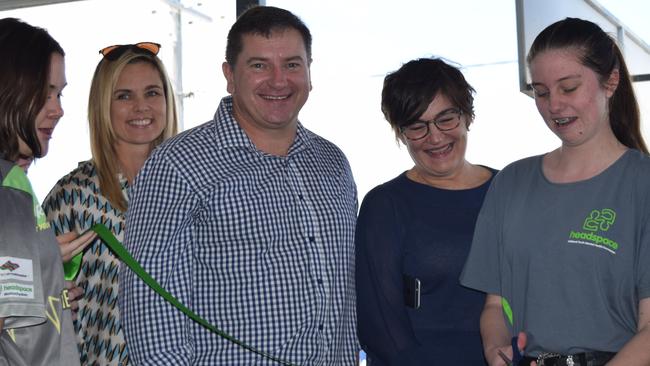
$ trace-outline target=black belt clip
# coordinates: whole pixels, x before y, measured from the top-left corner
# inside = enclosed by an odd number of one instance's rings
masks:
[[[580,365],[582,366],[586,366],[586,362],[580,362],[585,360],[579,360],[580,357],[576,357],[575,361],[573,355],[563,355],[555,353],[541,353],[537,358],[537,366],[576,366]]]
[[[531,361],[537,361],[537,366],[602,366],[604,365],[615,356],[615,353],[609,352],[600,352],[588,352],[571,355],[564,355],[556,353],[541,353],[536,359],[532,357],[525,357],[519,365],[530,365]]]

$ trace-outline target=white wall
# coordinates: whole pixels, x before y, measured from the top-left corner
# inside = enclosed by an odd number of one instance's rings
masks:
[[[360,0],[352,1],[267,0],[266,4],[287,8],[303,18],[311,30],[314,38],[312,73],[314,89],[299,118],[307,127],[336,143],[349,157],[358,186],[360,199],[373,187],[397,175],[412,165],[406,149],[398,147],[387,122],[383,119],[379,105],[383,78],[387,72],[395,70],[404,62],[417,57],[442,56],[463,66],[464,74],[477,91],[475,102],[476,119],[471,128],[467,156],[469,161],[499,168],[516,159],[551,150],[559,141],[548,131],[536,110],[533,100],[519,92],[517,61],[515,7],[514,0],[477,1]],[[17,16],[33,24],[48,28],[65,49],[69,85],[64,92],[65,115],[55,133],[48,156],[36,162],[29,173],[39,198],[43,199],[56,180],[74,168],[77,162],[89,158],[86,106],[90,78],[100,57],[97,51],[105,45],[152,41],[162,43],[161,57],[171,71],[174,60],[172,51],[177,37],[173,24],[174,14],[163,0],[89,0],[60,5],[1,12],[0,16]],[[235,19],[235,1],[204,1],[200,8],[194,0],[185,3],[208,14],[212,22],[186,12],[182,13],[183,84],[178,93],[193,93],[193,97],[183,99],[185,128],[189,128],[210,119],[226,90],[221,71],[227,31]],[[650,82],[637,83],[647,139],[650,135]],[[634,29],[637,34],[645,35],[644,30]],[[648,36],[650,40],[650,24],[646,22]],[[637,6],[650,6],[637,1]]]

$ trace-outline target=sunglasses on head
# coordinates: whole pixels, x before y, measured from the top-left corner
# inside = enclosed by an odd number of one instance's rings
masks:
[[[99,53],[103,55],[104,58],[109,60],[114,61],[122,55],[128,50],[132,50],[138,53],[142,53],[154,55],[157,55],[162,45],[152,42],[139,42],[141,43],[122,45],[114,45],[106,47],[100,50]]]

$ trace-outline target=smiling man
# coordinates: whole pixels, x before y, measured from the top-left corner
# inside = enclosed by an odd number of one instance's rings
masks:
[[[153,277],[182,302],[220,329],[273,358],[300,365],[355,365],[358,348],[356,333],[354,275],[354,232],[357,208],[356,187],[346,158],[336,146],[303,127],[297,118],[310,93],[311,35],[304,23],[289,11],[273,7],[255,7],[242,14],[228,33],[226,60],[222,67],[230,96],[223,98],[213,120],[171,139],[154,152],[141,171],[132,190],[126,225],[126,246]],[[120,279],[122,318],[131,357],[137,365],[235,365],[272,364],[269,360],[216,335],[188,318],[152,291],[129,270]]]

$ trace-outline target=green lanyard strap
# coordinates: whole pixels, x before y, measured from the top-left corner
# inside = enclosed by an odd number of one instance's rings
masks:
[[[275,357],[269,354],[252,347],[222,331],[212,325],[188,308],[168,292],[149,275],[105,226],[101,224],[96,224],[90,229],[97,233],[99,237],[103,240],[118,258],[125,264],[141,279],[158,294],[190,318],[209,330],[215,333],[225,339],[247,350],[270,360],[286,366],[295,366],[289,362]]]

